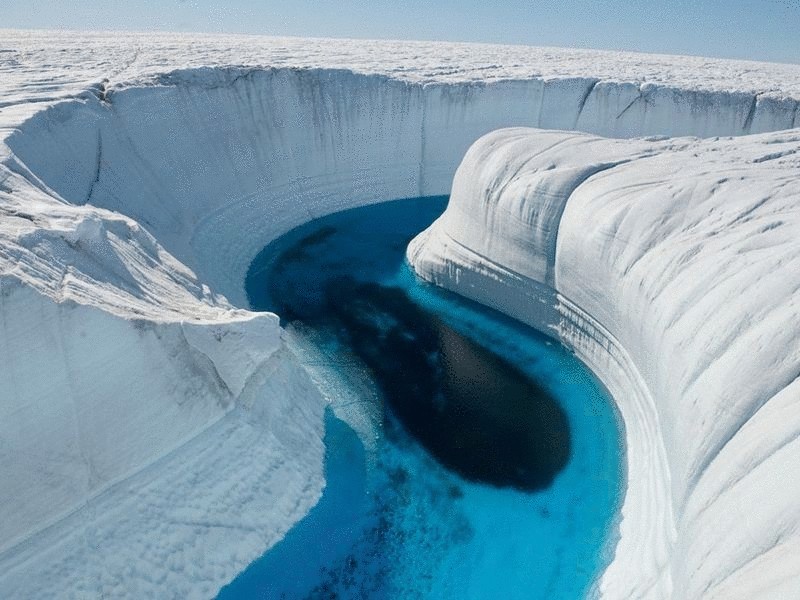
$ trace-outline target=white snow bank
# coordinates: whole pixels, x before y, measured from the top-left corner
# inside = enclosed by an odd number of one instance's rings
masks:
[[[89,497],[78,509],[36,536],[20,543],[0,557],[0,583],[5,598],[209,598],[267,548],[280,540],[289,528],[315,505],[321,492],[323,449],[319,424],[322,403],[314,386],[293,358],[278,350],[262,371],[257,393],[248,394],[235,409],[161,459],[96,496]],[[28,460],[35,473],[66,477],[61,455],[43,456],[40,448],[32,449],[41,460]],[[149,428],[180,426],[180,418],[150,415],[148,425],[139,432],[148,439]],[[97,423],[100,417],[107,417],[114,427],[115,415],[82,415],[87,425],[96,424],[99,436],[109,429],[107,422]],[[161,389],[148,403],[168,406],[181,391],[169,399]]]
[[[800,67],[600,52],[451,44],[271,39],[267,38],[1,31],[0,74],[0,361],[0,506],[6,518],[0,525],[0,589],[12,589],[16,597],[47,597],[78,588],[90,595],[154,595],[153,589],[184,597],[209,595],[270,545],[315,502],[322,486],[322,397],[281,341],[276,316],[248,313],[242,284],[251,259],[271,240],[304,221],[344,208],[382,200],[449,192],[455,168],[474,139],[498,127],[521,125],[578,129],[618,136],[661,134],[739,134],[788,127],[795,123],[800,89]],[[643,368],[628,359],[629,346],[598,330],[603,348],[585,336],[590,320],[566,334],[579,313],[562,300],[564,338],[578,346],[589,364],[641,414],[626,413],[631,440],[661,440],[635,431],[659,428],[649,385],[630,383]],[[665,463],[661,469],[630,467],[648,478],[652,529],[628,535],[657,566],[672,546],[666,473],[695,464]],[[513,224],[501,259],[521,270],[527,259],[546,284],[558,279],[554,212],[539,215],[535,245]],[[554,211],[580,180],[629,157],[625,148],[665,149],[670,143],[627,142],[594,165],[559,154],[558,179],[546,180]],[[520,295],[496,294],[482,272],[463,271],[460,277],[479,283],[483,301],[526,305],[534,279],[508,277],[506,267],[498,291],[514,283]],[[762,157],[766,163],[785,161],[780,143]],[[191,507],[192,519],[167,511],[166,505]],[[556,319],[542,284],[542,313]],[[655,442],[646,447],[653,457],[667,457]],[[628,458],[651,466],[656,458],[636,455]],[[650,583],[645,573],[631,584],[643,589]],[[247,471],[254,479],[252,490],[239,482]],[[55,565],[42,577],[44,562]]]
[[[498,308],[556,335],[594,369],[618,401],[626,426],[628,483],[616,556],[599,585],[605,597],[742,598],[796,597],[800,590],[800,564],[788,558],[800,545],[800,512],[796,498],[800,483],[800,419],[790,407],[800,396],[800,154],[798,132],[716,140],[679,139],[622,141],[561,132],[509,128],[484,136],[469,151],[457,171],[447,212],[409,246],[408,257],[422,277]]]
[[[61,203],[10,155],[0,170],[0,474],[0,588],[7,597],[157,597],[167,589],[177,597],[209,597],[314,506],[322,487],[322,400],[309,378],[282,347],[277,316],[236,309],[214,294],[134,221],[109,211]]]

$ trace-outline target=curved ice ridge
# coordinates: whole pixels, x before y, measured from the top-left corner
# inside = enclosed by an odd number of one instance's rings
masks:
[[[583,130],[615,136],[742,134],[796,125],[800,68],[704,60],[705,89],[694,74],[700,59],[470,45],[279,40],[193,36],[3,33],[11,52],[0,53],[0,319],[0,482],[0,588],[17,597],[52,597],[66,592],[89,596],[210,596],[279,537],[317,501],[322,488],[322,416],[325,402],[315,384],[281,341],[276,316],[247,312],[243,281],[251,259],[267,242],[309,219],[352,206],[388,199],[448,193],[456,167],[470,145],[484,133],[513,124]],[[626,357],[632,348],[599,312],[580,313],[584,298],[569,296],[577,303],[571,314],[566,300],[539,302],[545,314],[557,305],[565,315],[561,332],[614,391],[623,390],[643,368]],[[520,277],[513,256],[500,256],[497,280],[539,300],[560,280],[552,244],[563,237],[543,228],[532,247],[547,247],[546,256],[518,253],[540,266],[542,279]],[[664,512],[643,547],[659,569],[675,541],[664,532],[671,521],[662,501],[651,510]],[[554,184],[553,194],[573,193],[574,182],[599,176],[578,161]],[[659,425],[650,396],[635,401],[644,414],[626,413],[628,430]],[[475,276],[488,304],[523,297],[505,293],[495,296],[482,273],[463,270],[461,282]],[[791,151],[779,142],[759,158],[763,167],[791,160]],[[645,589],[652,575],[648,567],[628,573],[636,589]],[[654,489],[665,486],[669,466],[646,474]],[[669,142],[626,142],[640,147],[665,148]],[[724,87],[736,76],[746,85],[739,91]],[[29,81],[31,72],[46,75],[49,82]],[[650,380],[633,390],[653,390]]]
[[[408,259],[422,277],[503,311],[557,336],[591,366],[612,392],[626,425],[628,481],[615,557],[598,586],[603,596],[615,598],[788,598],[800,591],[800,566],[794,558],[800,548],[796,494],[800,484],[800,419],[795,408],[800,390],[800,164],[798,132],[712,140],[684,138],[620,141],[583,134],[508,128],[488,134],[472,146],[457,171],[447,212],[409,245]]]

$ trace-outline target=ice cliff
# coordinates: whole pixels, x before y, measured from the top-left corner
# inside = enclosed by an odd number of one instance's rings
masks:
[[[483,137],[470,149],[455,176],[450,204],[442,217],[409,245],[408,255],[417,272],[427,279],[498,308],[559,337],[599,374],[614,396],[625,420],[628,464],[628,485],[616,558],[601,580],[606,597],[743,598],[790,598],[800,590],[800,571],[794,559],[800,546],[796,492],[800,484],[797,401],[800,396],[800,184],[800,133],[707,140],[687,138],[623,141],[572,133],[508,128]]]
[[[776,500],[774,509],[751,512],[758,484],[785,465],[786,490],[796,490],[791,468],[791,370],[797,367],[796,248],[795,137],[777,134],[720,140],[612,141],[576,134],[513,132],[482,138],[453,184],[453,172],[475,139],[500,127],[523,126],[584,131],[614,137],[665,135],[734,136],[787,129],[799,124],[800,67],[619,53],[452,44],[0,31],[0,482],[0,588],[16,597],[75,596],[209,596],[274,542],[315,503],[322,487],[323,395],[282,341],[276,316],[248,312],[243,286],[249,262],[266,243],[302,222],[346,207],[404,197],[454,192],[454,204],[412,255],[422,273],[541,326],[553,325],[616,395],[625,418],[630,478],[617,555],[599,588],[609,598],[650,595],[689,598],[730,588],[743,596],[798,582],[785,555],[796,541],[797,514]],[[715,538],[731,521],[742,541],[736,548]],[[502,210],[487,209],[486,198],[512,198]],[[777,422],[780,433],[761,435]]]

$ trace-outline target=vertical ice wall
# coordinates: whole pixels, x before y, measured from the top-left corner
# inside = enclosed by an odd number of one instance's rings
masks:
[[[449,193],[455,168],[472,142],[493,129],[512,125],[577,130],[618,137],[650,135],[741,135],[755,130],[788,127],[795,117],[796,101],[761,101],[751,94],[728,94],[600,81],[586,78],[450,84],[415,84],[380,75],[361,75],[342,70],[252,69],[181,70],[158,78],[156,85],[105,92],[102,101],[91,99],[57,106],[34,117],[6,141],[18,158],[46,184],[69,203],[98,205],[133,217],[214,289],[239,306],[246,306],[242,284],[249,261],[269,240],[309,218],[364,203],[396,198]]]
[[[788,559],[800,545],[797,503],[800,422],[787,411],[797,398],[800,367],[800,247],[795,236],[800,227],[799,136],[794,132],[721,140],[675,139],[623,141],[562,132],[509,128],[485,136],[470,149],[457,172],[449,206],[442,217],[409,245],[408,258],[420,276],[479,300],[558,336],[593,368],[614,395],[626,423],[628,483],[615,558],[599,585],[605,597],[742,598],[794,597],[800,590],[800,565]]]

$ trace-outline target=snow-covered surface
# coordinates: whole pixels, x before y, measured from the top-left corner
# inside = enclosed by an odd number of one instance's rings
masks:
[[[0,31],[0,482],[0,588],[18,597],[160,595],[207,597],[279,538],[318,498],[322,485],[323,397],[282,342],[276,317],[247,312],[243,286],[248,263],[266,243],[304,221],[344,208],[379,200],[449,193],[455,168],[476,138],[502,126],[530,126],[581,130],[617,137],[648,135],[738,135],[797,126],[800,67],[680,57],[480,45],[148,34]],[[660,588],[699,595],[704,581],[719,583],[726,569],[754,587],[747,569],[781,575],[764,564],[783,565],[797,520],[787,508],[770,528],[751,515],[739,532],[773,549],[747,557],[698,542],[704,533],[710,545],[720,509],[712,502],[715,482],[736,480],[729,474],[702,476],[734,462],[747,487],[768,472],[755,464],[780,438],[760,435],[765,422],[741,416],[774,391],[755,370],[796,367],[796,307],[763,318],[778,329],[773,355],[726,354],[709,344],[754,346],[745,325],[785,299],[793,274],[788,251],[771,249],[798,224],[790,205],[795,144],[784,134],[715,142],[607,142],[543,133],[577,154],[553,154],[553,177],[541,179],[552,196],[530,240],[520,226],[500,217],[497,224],[459,222],[471,239],[488,226],[486,254],[531,277],[514,285],[523,293],[539,280],[562,291],[563,338],[578,349],[627,410],[628,437],[632,472],[642,474],[626,500],[623,543],[602,588],[613,598],[626,584],[643,591],[660,568]],[[679,171],[669,158],[641,159],[641,154],[667,153],[681,144],[705,157],[695,164],[687,158],[680,175],[732,170],[717,191],[685,202],[675,219],[722,218],[747,199],[776,196],[744,219],[784,206],[752,241],[762,251],[738,255],[731,244],[702,246],[703,276],[716,264],[744,265],[717,295],[698,291],[695,306],[706,318],[688,317],[691,286],[684,283],[685,305],[635,289],[603,252],[631,252],[609,238],[595,251],[568,240],[557,216],[569,196],[565,217],[586,244],[602,242],[587,234],[606,219],[648,228],[627,233],[658,249],[663,279],[642,279],[645,291],[668,285],[692,258],[676,231],[707,232],[706,224],[684,231],[656,209],[630,222],[596,198],[579,204],[580,181],[602,181],[612,162],[647,189],[661,172],[648,170],[647,160],[661,160],[665,176]],[[751,436],[733,436],[720,398],[731,389],[750,398],[731,404]],[[763,406],[789,428],[794,385]],[[482,272],[463,271],[482,284],[485,302],[516,297],[486,283]],[[502,158],[528,172],[521,158],[540,142],[530,141]],[[609,281],[581,291],[575,279],[595,270]],[[771,169],[785,187],[764,189]],[[725,333],[714,337],[695,335],[700,325]],[[486,169],[506,169],[488,152]],[[554,319],[550,304],[543,302],[543,323]],[[592,146],[610,157],[584,159]],[[734,458],[710,460],[720,447]],[[714,313],[729,296],[739,303]],[[735,179],[752,168],[752,183]],[[636,566],[633,551],[650,558]],[[746,591],[735,575],[726,582]],[[715,559],[697,558],[713,547]],[[749,455],[734,449],[750,442]]]
[[[712,140],[686,138],[623,141],[580,134],[519,128],[495,131],[472,146],[457,172],[449,207],[439,220],[410,244],[408,255],[417,271],[428,279],[503,310],[556,334],[598,373],[617,399],[626,425],[628,484],[616,557],[600,584],[607,597],[740,598],[788,598],[800,595],[800,509],[796,499],[800,486],[800,241],[800,132]],[[537,299],[556,308],[548,323]]]
[[[0,29],[3,77],[0,89],[6,103],[83,92],[89,84],[108,79],[113,82],[134,80],[189,66],[254,66],[347,69],[366,74],[380,74],[411,82],[430,83],[483,82],[504,79],[551,79],[582,78],[606,81],[647,83],[684,89],[727,92],[759,93],[778,98],[800,96],[800,66],[698,57],[511,45],[400,41],[285,38],[237,35],[161,33],[20,31]]]

